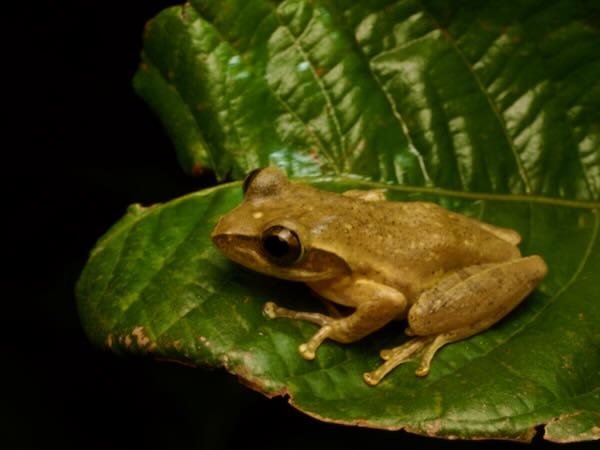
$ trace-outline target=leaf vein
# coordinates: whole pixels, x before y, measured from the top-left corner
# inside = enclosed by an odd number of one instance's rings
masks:
[[[364,50],[353,35],[351,41],[359,56],[368,68],[368,72],[375,83],[379,88],[383,94],[394,117],[398,123],[407,141],[408,147],[408,151],[417,159],[421,173],[427,186],[433,186],[433,182],[428,173],[427,167],[423,156],[419,151],[413,141],[408,125],[398,110],[395,102],[391,94],[376,74],[375,74],[371,65],[371,61],[380,55],[375,55],[370,59]],[[428,38],[429,33],[405,44],[410,45],[419,40]],[[350,27],[344,17],[339,20],[346,25],[343,29],[348,30]]]
[[[322,150],[321,154],[325,157],[324,158],[330,161],[332,167],[338,174],[336,164],[333,157],[328,150],[328,146],[322,139],[296,112],[273,88],[267,81],[265,85],[274,98],[290,116],[302,125],[306,133],[316,145],[318,147]],[[226,43],[234,49],[233,43],[217,28],[217,24],[206,20],[211,25],[221,41]],[[267,20],[270,15],[265,15],[261,23]],[[273,16],[275,16],[273,11]]]
[[[529,194],[532,193],[532,189],[531,184],[520,157],[510,137],[505,121],[496,105],[478,76],[462,51],[458,46],[455,40],[450,34],[448,30],[443,28],[436,18],[420,0],[420,3],[423,10],[431,19],[434,25],[444,32],[450,45],[463,63],[474,80],[476,84],[486,100],[491,110],[498,122],[503,135],[514,158],[517,169],[525,187],[525,192]]]
[[[120,318],[116,315],[113,321],[112,327],[113,329],[120,320],[118,319],[124,319],[128,311],[138,302],[142,299],[147,290],[164,270],[167,266],[173,262],[175,256],[178,252],[190,239],[203,224],[203,220],[196,220],[195,224],[175,247],[163,258],[161,263],[152,276],[149,277],[145,285],[137,292],[132,300],[120,314]],[[207,208],[209,211],[216,198],[217,197],[212,197]],[[205,214],[205,210],[200,210],[199,219]],[[159,214],[163,211],[160,209]]]
[[[595,210],[600,208],[600,202],[587,201],[583,200],[574,200],[536,195],[514,194],[502,194],[479,192],[475,192],[459,191],[434,187],[424,186],[394,185],[376,181],[368,180],[359,180],[363,185],[375,188],[401,192],[421,193],[442,196],[481,200],[519,202],[527,202],[557,206]],[[322,181],[326,181],[334,179],[340,183],[346,182],[356,184],[357,180],[355,179],[339,177],[330,178],[326,177],[313,178],[309,177],[301,177],[296,179],[307,183]]]
[[[288,25],[283,22],[277,11],[275,6],[272,5],[273,14],[282,28],[285,30],[297,51],[299,52],[303,59],[307,63],[313,77],[326,104],[326,110],[327,114],[331,119],[334,125],[334,129],[337,135],[342,155],[346,154],[345,144],[339,120],[337,116],[337,111],[330,95],[322,80],[317,73],[317,70],[305,49],[300,42],[300,38],[302,34],[298,37],[293,34]],[[334,158],[336,171],[339,173],[343,167],[343,163]],[[314,14],[310,21],[315,20]]]

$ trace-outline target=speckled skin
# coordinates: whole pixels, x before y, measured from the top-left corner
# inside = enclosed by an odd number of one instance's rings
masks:
[[[306,282],[312,289],[333,302],[356,308],[355,313],[345,318],[336,319],[321,315],[293,312],[272,304],[265,305],[269,317],[287,317],[312,321],[323,327],[309,342],[300,347],[301,355],[310,360],[322,341],[329,338],[342,342],[352,342],[380,328],[392,319],[408,317],[410,327],[406,333],[421,336],[423,346],[432,347],[434,338],[444,335],[430,356],[445,343],[464,338],[490,326],[509,312],[536,286],[546,273],[546,266],[540,257],[521,258],[517,245],[521,239],[515,231],[493,226],[444,209],[432,203],[414,202],[385,202],[382,191],[353,191],[342,194],[321,191],[306,185],[290,182],[278,168],[270,167],[261,171],[250,182],[243,202],[220,220],[213,232],[213,242],[227,257],[251,269],[284,279]],[[261,232],[273,225],[281,225],[294,231],[302,244],[304,254],[298,263],[286,266],[275,264],[266,256],[261,243]],[[388,367],[365,375],[368,384],[376,384],[391,368],[391,356],[401,354],[394,367],[407,359],[405,347],[387,352]],[[429,364],[422,364],[422,371],[429,372]]]

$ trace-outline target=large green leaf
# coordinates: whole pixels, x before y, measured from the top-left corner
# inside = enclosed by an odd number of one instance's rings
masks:
[[[375,388],[365,385],[361,374],[380,365],[378,350],[404,341],[401,324],[394,324],[356,344],[344,345],[328,342],[319,350],[316,361],[303,361],[296,347],[315,332],[314,325],[287,320],[266,320],[260,311],[268,299],[302,310],[319,308],[306,289],[244,270],[224,258],[210,243],[210,233],[218,217],[242,199],[238,182],[200,192],[151,208],[135,207],[98,242],[78,285],[81,316],[92,340],[117,352],[140,352],[198,365],[223,366],[253,388],[270,396],[287,394],[296,407],[323,420],[393,429],[402,428],[434,436],[532,438],[534,426],[551,421],[554,440],[598,439],[600,395],[600,289],[597,277],[600,272],[599,204],[511,196],[432,192],[389,186],[389,200],[427,199],[480,219],[519,230],[525,238],[522,248],[525,254],[543,254],[551,270],[537,292],[505,320],[484,333],[443,349],[435,359],[431,374],[423,380],[413,375],[417,362],[400,367]],[[326,189],[368,188],[385,186],[363,181],[337,179],[315,184]]]
[[[447,2],[443,1],[221,1],[196,0],[184,6],[167,9],[148,24],[142,64],[134,82],[137,89],[159,115],[173,139],[183,168],[191,173],[208,166],[220,177],[240,178],[248,169],[275,163],[294,176],[328,176],[309,180],[324,189],[387,187],[389,200],[425,199],[498,225],[517,229],[524,237],[523,254],[542,254],[551,271],[538,290],[508,318],[480,335],[444,348],[434,360],[431,373],[425,380],[414,377],[414,363],[399,368],[374,389],[363,384],[361,374],[379,364],[378,350],[403,341],[402,328],[395,324],[354,345],[325,344],[312,363],[299,357],[296,347],[315,331],[312,325],[285,320],[267,321],[260,312],[265,301],[273,300],[296,309],[318,308],[306,289],[249,272],[227,261],[211,245],[209,235],[218,217],[241,201],[239,184],[226,185],[148,208],[136,206],[97,243],[77,287],[82,319],[91,339],[118,352],[153,353],[156,357],[225,368],[265,395],[286,394],[297,408],[324,420],[449,437],[530,439],[537,425],[547,423],[546,438],[559,442],[600,438],[600,287],[595,277],[600,273],[598,238],[600,179],[600,62],[599,3],[592,1]]]
[[[172,136],[186,171],[208,165],[222,178],[231,172],[238,179],[250,168],[276,163],[292,174],[355,173],[377,180],[412,185],[424,185],[479,192],[507,192],[596,199],[600,193],[600,38],[599,27],[600,4],[596,1],[484,1],[448,2],[443,0],[311,1],[192,1],[186,6],[168,9],[148,24],[142,66],[136,78],[137,89],[159,114]]]

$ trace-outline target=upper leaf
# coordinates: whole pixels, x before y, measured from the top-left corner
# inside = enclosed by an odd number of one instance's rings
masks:
[[[516,2],[470,1],[459,4],[436,0],[321,1],[289,0],[283,2],[230,0],[225,2],[195,1],[166,10],[148,24],[142,65],[136,77],[136,88],[159,114],[173,138],[183,166],[188,173],[205,165],[215,170],[219,178],[239,178],[250,169],[275,163],[295,175],[356,174],[375,180],[480,192],[539,194],[580,199],[600,198],[600,61],[598,23],[589,19],[599,16],[599,5],[584,1],[523,1]]]

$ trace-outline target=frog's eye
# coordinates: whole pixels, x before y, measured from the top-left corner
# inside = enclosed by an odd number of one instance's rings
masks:
[[[269,228],[264,231],[261,238],[262,247],[270,260],[275,263],[281,265],[290,265],[299,261],[302,256],[303,250],[299,239],[296,233],[288,228],[277,225]]]
[[[248,173],[243,183],[243,192],[245,195],[250,185],[255,178],[262,169],[263,168],[257,168]]]

